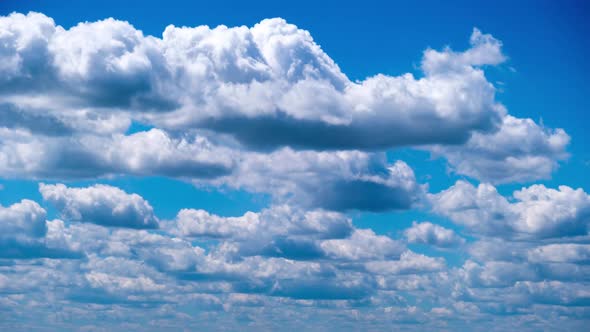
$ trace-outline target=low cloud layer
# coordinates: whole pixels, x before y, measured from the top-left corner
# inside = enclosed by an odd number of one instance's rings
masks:
[[[338,312],[356,312],[371,316],[375,327],[391,324],[414,324],[435,326],[452,315],[465,319],[495,320],[506,315],[541,315],[549,311],[567,316],[573,327],[590,299],[586,294],[590,250],[577,233],[547,239],[546,233],[529,232],[524,242],[519,240],[518,223],[546,220],[548,211],[585,210],[556,207],[566,201],[579,206],[587,194],[561,187],[559,191],[540,187],[526,188],[514,194],[521,202],[501,204],[503,198],[495,191],[460,182],[453,187],[431,198],[436,212],[447,213],[473,239],[468,242],[457,232],[429,222],[415,223],[398,239],[355,226],[347,215],[318,209],[306,210],[287,205],[276,206],[234,217],[217,216],[205,210],[182,209],[173,220],[158,220],[148,203],[139,196],[108,186],[69,188],[63,185],[40,185],[40,190],[45,200],[57,207],[64,219],[47,221],[45,209],[33,201],[25,200],[0,210],[6,236],[2,237],[2,244],[11,243],[10,250],[3,250],[1,270],[5,272],[0,280],[0,290],[7,294],[28,293],[26,298],[7,295],[2,305],[14,317],[27,317],[27,312],[20,309],[31,306],[34,299],[56,296],[63,310],[78,310],[83,320],[92,321],[94,316],[85,307],[103,308],[120,307],[133,313],[139,308],[147,310],[162,322],[175,318],[162,312],[196,308],[217,319],[238,319],[244,314],[253,315],[249,326],[253,328],[274,322],[254,313],[261,312],[283,318],[311,314],[307,309],[320,310],[323,317],[333,317]],[[456,246],[463,246],[469,255],[463,263],[450,265],[440,253]],[[503,220],[481,218],[496,215],[505,208],[521,216],[509,219],[515,223],[495,228]],[[465,190],[477,190],[467,208],[455,205]],[[432,246],[432,254],[417,253],[406,246],[413,244]],[[430,311],[411,304],[416,295],[434,305]],[[520,320],[504,319],[502,324],[525,324]],[[160,230],[140,229],[154,226],[160,224]],[[497,207],[494,213],[488,210],[491,203]],[[59,293],[51,292],[56,288],[65,290]]]

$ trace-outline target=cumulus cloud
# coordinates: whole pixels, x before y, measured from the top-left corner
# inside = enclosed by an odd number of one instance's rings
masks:
[[[306,211],[283,205],[265,209],[259,213],[249,212],[240,217],[223,217],[212,215],[204,210],[184,209],[179,212],[176,219],[178,233],[183,236],[190,237],[204,237],[237,239],[258,237],[262,239],[268,235],[273,236],[291,235],[314,236],[321,238],[335,238],[347,236],[352,230],[352,224],[350,219],[344,215],[338,213],[319,210],[313,211]]]
[[[436,156],[444,156],[454,172],[472,177],[481,181],[496,183],[522,182],[549,178],[558,167],[558,161],[564,160],[569,156],[566,151],[570,138],[563,129],[549,129],[538,125],[530,119],[520,119],[508,115],[504,117],[498,131],[491,133],[474,133],[465,144],[458,146],[434,146],[429,149]]]
[[[406,251],[401,254],[399,261],[374,261],[366,263],[366,268],[369,272],[387,275],[391,274],[395,275],[402,274],[414,274],[423,272],[432,272],[442,270],[445,266],[444,259],[440,258],[430,257],[421,254],[417,254],[411,251]]]
[[[118,188],[106,185],[96,185],[85,188],[69,188],[62,184],[51,185],[40,183],[39,190],[44,199],[55,206],[64,218],[72,221],[87,222],[114,227],[145,228],[158,228],[158,221],[150,204],[140,196],[136,194],[128,194]]]
[[[214,318],[222,313],[233,316],[256,310],[278,310],[271,315],[282,315],[292,306],[300,310],[322,311],[322,317],[344,310],[367,310],[373,320],[390,324],[392,319],[407,324],[414,319],[426,325],[438,321],[450,313],[463,318],[485,317],[512,312],[534,312],[538,305],[579,306],[587,302],[583,284],[555,271],[568,271],[581,281],[584,277],[587,252],[585,245],[498,246],[520,252],[509,261],[490,256],[479,262],[469,260],[459,268],[448,267],[443,258],[424,255],[407,250],[400,241],[353,226],[351,220],[343,214],[319,210],[311,211],[283,205],[238,217],[220,217],[203,210],[181,210],[175,220],[163,222],[164,227],[157,231],[131,228],[111,228],[89,223],[73,223],[56,220],[47,222],[44,245],[85,253],[86,260],[53,259],[31,264],[23,264],[23,258],[31,259],[39,256],[21,256],[17,265],[0,264],[1,277],[0,292],[26,292],[29,299],[48,299],[64,304],[64,310],[77,309],[81,319],[94,319],[86,308],[121,306],[133,314],[132,308],[170,310],[175,313],[179,308],[199,308]],[[296,243],[301,248],[316,248],[321,255],[296,255],[285,243]],[[22,297],[6,297],[2,303],[8,307],[30,307]],[[434,310],[408,305],[416,298],[432,301]],[[261,250],[255,252],[239,245],[256,243]],[[17,212],[21,206],[7,208]],[[573,315],[573,311],[565,311],[563,315]],[[39,217],[28,219],[43,220],[42,212]],[[37,204],[30,202],[28,211]],[[21,227],[17,232],[30,232]],[[58,294],[52,289],[65,289]]]
[[[430,74],[441,73],[443,74],[451,72],[470,71],[473,66],[494,65],[500,64],[506,60],[506,56],[502,52],[502,42],[488,34],[484,34],[478,29],[474,27],[469,41],[471,48],[464,52],[455,52],[448,47],[442,52],[431,49],[425,50],[422,67],[425,72]]]
[[[12,236],[20,234],[33,237],[40,237],[44,236],[47,230],[45,222],[46,212],[40,205],[33,201],[26,199],[7,207],[0,207],[0,217],[2,230],[1,234]]]
[[[453,221],[481,234],[512,238],[537,239],[587,235],[590,209],[590,196],[581,189],[573,189],[567,186],[561,186],[557,189],[546,188],[542,185],[535,185],[513,192],[515,202],[511,202],[497,192],[496,188],[489,184],[480,184],[476,187],[465,181],[458,181],[453,187],[441,192],[430,196],[434,211],[449,218]]]
[[[46,220],[47,211],[34,201],[23,199],[22,201],[13,204],[7,207],[0,206],[0,258],[6,258],[29,259],[45,257],[56,258],[71,258],[79,255],[68,248],[53,245],[47,238],[48,230],[48,224]]]
[[[528,257],[530,261],[551,262],[563,262],[586,263],[590,263],[590,245],[582,244],[551,244],[534,248],[528,252]]]
[[[184,178],[210,178],[229,173],[232,168],[231,154],[221,148],[217,149],[204,137],[197,136],[176,138],[158,129],[135,133],[130,135],[116,134],[109,136],[92,135],[57,137],[42,137],[33,135],[26,131],[0,128],[0,174],[9,177],[25,177],[57,179],[87,178],[102,177],[113,175],[157,175]]]
[[[303,206],[341,211],[346,210],[361,210],[378,211],[409,208],[423,197],[424,188],[416,182],[413,170],[401,160],[391,164],[387,163],[385,154],[374,154],[355,151],[322,152],[306,151],[296,151],[286,148],[269,154],[253,153],[244,154],[232,174],[207,182],[217,185],[225,185],[254,192],[270,193],[280,201],[293,202]]]
[[[107,136],[90,135],[63,137],[39,137],[19,129],[0,129],[0,174],[9,177],[29,177],[45,179],[72,179],[131,175],[140,176],[165,176],[189,180],[199,186],[228,187],[258,193],[270,193],[277,202],[288,202],[310,207],[316,207],[334,210],[364,210],[379,211],[395,209],[407,209],[420,200],[425,188],[417,183],[412,169],[401,160],[389,165],[383,153],[368,153],[357,151],[322,152],[306,151],[297,151],[287,148],[268,154],[242,151],[215,143],[205,137],[197,135],[173,136],[157,128],[128,135],[118,134]]]
[[[398,242],[393,240],[387,236],[377,235],[371,230],[367,229],[356,229],[348,239],[335,239],[322,242],[320,246],[325,251],[328,256],[338,259],[355,260],[377,260],[386,258],[399,257],[403,250],[403,246]]]
[[[257,255],[276,257],[284,257],[297,260],[327,259],[339,261],[363,261],[377,259],[396,259],[405,248],[401,243],[386,236],[376,234],[370,229],[355,229],[349,218],[339,213],[316,210],[307,212],[287,206],[276,206],[257,213],[249,212],[241,217],[219,217],[202,210],[181,210],[176,219],[175,231],[184,237],[195,238],[216,238],[226,240],[226,245],[221,248],[224,253],[233,256],[237,254],[246,256]]]
[[[65,30],[44,14],[13,14],[0,18],[0,177],[68,180],[118,176],[168,176],[203,186],[271,195],[271,207],[230,217],[190,208],[180,210],[173,220],[160,221],[145,198],[111,186],[69,187],[63,184],[39,184],[43,201],[54,206],[62,219],[48,220],[45,208],[27,199],[0,209],[0,328],[13,329],[18,319],[52,327],[79,329],[79,322],[104,322],[121,329],[217,329],[221,323],[231,329],[273,330],[286,328],[285,322],[321,321],[326,329],[358,329],[359,321],[375,331],[421,323],[421,330],[466,329],[460,322],[491,322],[500,330],[535,328],[559,316],[557,329],[582,330],[589,316],[590,251],[587,244],[590,198],[582,189],[533,185],[503,198],[492,184],[546,179],[567,156],[568,135],[561,129],[549,129],[529,119],[514,118],[495,98],[495,88],[485,77],[484,68],[506,62],[501,41],[474,28],[466,51],[426,49],[417,76],[406,74],[396,77],[380,74],[353,83],[314,41],[310,33],[280,19],[266,19],[251,27],[167,27],[161,37],[146,36],[127,22],[112,19],[81,23]],[[426,197],[434,212],[450,219],[470,235],[469,242],[454,231],[429,222],[414,223],[398,238],[355,226],[347,212],[421,208]],[[475,186],[463,180],[438,194],[426,194],[427,184],[418,184],[413,170],[403,161],[389,162],[385,150],[404,146],[419,147],[446,158],[452,171],[486,182]],[[444,258],[411,251],[404,244],[420,243],[446,249],[461,247],[459,254],[445,249]]]
[[[423,60],[424,77],[416,78],[411,74],[395,77],[380,74],[359,82],[351,82],[329,56],[315,42],[308,32],[277,18],[264,20],[252,27],[167,27],[161,38],[145,36],[129,23],[110,19],[79,24],[66,30],[42,14],[32,13],[25,15],[15,13],[0,19],[0,25],[7,33],[3,34],[2,69],[3,77],[1,90],[3,99],[22,107],[24,96],[41,93],[50,97],[53,104],[41,103],[48,110],[70,109],[74,114],[85,108],[106,109],[110,112],[133,112],[135,116],[170,129],[201,127],[229,134],[248,146],[259,148],[274,148],[287,145],[298,148],[343,149],[379,149],[404,145],[465,142],[472,132],[492,130],[504,111],[494,99],[494,88],[486,79],[480,66],[499,64],[504,58],[500,50],[501,42],[474,29],[471,39],[471,48],[463,52],[427,50]]]
[[[458,235],[452,230],[443,227],[429,222],[417,223],[419,222],[413,222],[412,226],[404,231],[404,234],[410,243],[418,243],[427,244],[442,248],[455,247],[462,244],[466,241]]]

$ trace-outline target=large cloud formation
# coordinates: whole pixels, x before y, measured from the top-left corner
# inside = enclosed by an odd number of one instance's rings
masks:
[[[568,135],[561,129],[544,129],[530,120],[511,117],[495,97],[495,88],[485,77],[483,66],[498,65],[506,60],[500,40],[474,29],[470,39],[470,49],[460,52],[449,49],[425,51],[421,63],[422,77],[406,74],[396,77],[379,74],[361,81],[350,81],[329,56],[314,41],[309,33],[280,19],[264,20],[252,27],[167,27],[160,38],[145,35],[128,23],[112,19],[82,23],[66,30],[41,13],[21,14],[15,13],[0,19],[2,33],[0,97],[1,127],[0,156],[5,162],[1,174],[12,177],[29,176],[60,179],[117,175],[159,175],[187,178],[212,178],[230,173],[235,165],[231,161],[240,158],[234,149],[265,151],[286,148],[297,150],[383,150],[403,146],[420,146],[445,157],[456,172],[481,180],[497,182],[528,181],[548,177],[567,156]],[[139,159],[133,164],[116,154],[134,148],[131,144],[148,146],[144,152],[130,151]],[[149,133],[129,134],[128,129],[135,123],[158,127]],[[213,149],[205,136],[214,142],[231,148]],[[113,144],[116,151],[104,153]],[[49,151],[39,155],[30,150]]]
[[[161,36],[147,36],[127,22],[109,19],[62,28],[43,13],[16,14],[0,17],[0,177],[40,181],[38,202],[20,197],[0,205],[0,329],[213,330],[245,330],[310,329],[310,321],[319,330],[382,330],[386,329],[465,330],[476,321],[475,330],[582,330],[590,316],[590,196],[582,189],[529,184],[506,198],[494,185],[547,179],[567,157],[568,133],[513,116],[496,99],[496,88],[484,75],[488,67],[501,66],[508,59],[499,40],[474,28],[466,51],[425,49],[416,74],[393,76],[379,74],[352,82],[307,32],[279,18],[264,20],[251,27],[167,27]],[[188,206],[162,219],[149,202],[138,194],[100,183],[103,178],[162,177],[189,182],[202,190],[243,191],[271,196],[267,207],[230,216]],[[438,193],[429,193],[428,174],[417,174],[404,160],[394,160],[389,152],[400,147],[423,150],[447,160],[449,171],[469,177]],[[429,217],[402,230],[394,228],[410,214],[395,214],[379,231],[365,227],[364,214],[413,209]]]
[[[35,101],[38,107],[54,110],[58,113],[76,112],[86,108],[138,112],[136,116],[170,129],[203,127],[230,134],[246,145],[258,148],[272,148],[286,145],[302,148],[345,149],[355,148],[376,149],[405,145],[465,142],[473,131],[493,129],[503,114],[503,109],[494,99],[494,87],[488,82],[479,66],[502,63],[501,42],[474,29],[470,49],[463,53],[426,51],[422,65],[425,76],[418,79],[409,74],[398,77],[378,75],[359,82],[351,82],[329,56],[314,42],[309,33],[279,19],[264,20],[251,28],[205,27],[187,28],[167,27],[161,39],[144,35],[128,23],[110,19],[92,23],[81,23],[67,30],[55,25],[53,20],[41,14],[31,13],[27,15],[13,14],[1,19],[3,37],[1,91],[6,100],[21,107],[30,102],[28,96],[40,93],[49,98]]]

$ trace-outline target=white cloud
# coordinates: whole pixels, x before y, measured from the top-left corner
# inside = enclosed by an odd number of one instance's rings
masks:
[[[46,211],[34,201],[24,199],[20,202],[7,207],[0,206],[0,233],[4,236],[14,236],[23,235],[33,237],[43,237],[47,230],[45,222]]]
[[[422,69],[429,74],[445,74],[451,72],[471,71],[473,66],[493,65],[497,65],[505,61],[506,57],[502,52],[502,42],[496,39],[491,34],[484,34],[478,29],[474,27],[470,40],[471,48],[464,52],[455,52],[448,48],[441,52],[431,49],[424,51],[424,58],[422,64]]]
[[[225,185],[254,192],[271,193],[276,200],[295,203],[308,207],[342,211],[343,210],[363,210],[378,211],[409,208],[422,198],[424,188],[416,182],[413,170],[404,161],[397,161],[391,165],[387,163],[385,153],[373,154],[355,151],[320,152],[308,151],[296,151],[286,148],[269,154],[255,153],[242,154],[242,159],[236,162],[236,168],[232,174],[207,182],[216,185]]]
[[[429,222],[415,223],[403,233],[408,243],[425,243],[441,248],[460,247],[466,251],[452,252],[447,260],[407,250],[405,241],[356,227],[343,211],[380,211],[418,207],[428,187],[417,183],[413,170],[403,161],[389,162],[384,150],[404,146],[419,147],[446,158],[453,172],[492,183],[516,182],[547,178],[567,156],[568,135],[561,129],[548,129],[531,120],[512,117],[495,98],[495,87],[486,79],[483,68],[505,62],[501,41],[474,28],[467,51],[426,49],[420,64],[421,76],[406,74],[396,77],[380,74],[352,83],[309,33],[280,19],[265,20],[252,27],[167,27],[161,38],[146,36],[127,22],[110,19],[63,28],[42,14],[11,14],[0,18],[0,177],[70,179],[122,176],[165,176],[183,179],[201,186],[270,194],[273,202],[268,208],[234,217],[215,215],[205,210],[182,209],[174,220],[160,222],[146,199],[111,186],[97,185],[84,188],[40,184],[41,195],[64,219],[47,221],[45,208],[28,199],[0,209],[0,329],[26,319],[41,326],[77,329],[68,322],[106,322],[120,329],[203,329],[203,323],[217,329],[221,321],[230,329],[274,330],[289,327],[288,322],[328,322],[325,329],[351,329],[366,321],[369,329],[382,330],[419,323],[422,330],[465,329],[464,321],[504,330],[542,327],[577,330],[586,323],[590,301],[588,231],[590,197],[581,189],[534,185],[504,197],[489,183],[474,186],[461,180],[444,192],[428,196],[434,211],[463,226],[474,241],[467,241],[451,230]],[[136,133],[132,124],[153,129]],[[120,324],[135,319],[145,325]]]
[[[112,113],[131,112],[133,117],[171,129],[183,130],[188,128],[203,127],[230,134],[243,143],[257,148],[286,146],[325,149],[378,149],[404,145],[464,142],[474,130],[491,130],[504,111],[494,99],[494,87],[488,82],[479,66],[499,64],[504,58],[497,40],[474,29],[471,39],[472,48],[462,52],[427,50],[423,58],[424,78],[415,79],[410,73],[397,77],[377,75],[360,82],[351,82],[328,55],[315,43],[309,33],[280,19],[264,20],[252,27],[180,28],[168,25],[161,38],[145,36],[128,23],[111,19],[79,24],[69,29],[56,26],[52,19],[37,13],[15,14],[0,18],[0,26],[5,30],[2,57],[4,77],[2,86],[13,86],[12,93],[0,87],[4,99],[27,112],[39,113],[27,106],[26,95],[41,94],[49,97],[35,108],[45,110],[42,114],[84,113],[86,109],[104,109]]]
[[[231,171],[232,161],[231,153],[226,149],[214,147],[206,138],[198,136],[175,138],[158,129],[154,129],[129,135],[116,134],[109,136],[90,135],[59,137],[40,137],[22,130],[0,129],[0,174],[9,177],[24,177],[59,179],[104,177],[111,175],[160,175],[173,177],[208,178],[222,175]]]
[[[558,162],[567,159],[569,153],[565,152],[571,138],[561,129],[548,129],[538,125],[530,119],[520,119],[508,115],[503,118],[502,123],[498,131],[493,133],[474,133],[465,144],[457,146],[434,146],[430,148],[434,155],[445,156],[454,172],[472,177],[478,180],[499,183],[522,182],[549,178],[558,167]]]
[[[515,202],[511,202],[497,192],[496,188],[489,184],[480,184],[477,188],[465,181],[458,181],[454,186],[430,197],[435,212],[448,217],[453,221],[483,235],[488,235],[512,238],[546,238],[588,235],[588,216],[590,212],[590,196],[581,189],[573,189],[567,186],[561,186],[557,189],[551,189],[541,185],[535,185],[513,192]]]
[[[265,209],[259,213],[249,212],[240,217],[223,217],[212,215],[204,210],[184,209],[179,212],[176,219],[177,230],[180,235],[188,237],[205,237],[239,239],[258,238],[262,240],[267,237],[294,235],[313,236],[320,238],[335,238],[347,236],[352,231],[352,224],[350,219],[343,215],[338,213],[319,210],[313,211],[305,211],[283,205]]]
[[[540,246],[528,251],[528,256],[529,260],[535,262],[564,262],[585,263],[590,262],[590,245],[584,244],[552,244],[548,245]]]
[[[372,230],[366,229],[356,229],[349,238],[343,239],[335,239],[323,241],[320,246],[325,253],[330,257],[335,259],[354,260],[378,260],[388,258],[398,258],[404,249],[402,244],[386,236],[380,235],[376,235]]]
[[[438,247],[445,248],[458,246],[464,243],[466,241],[456,234],[453,230],[447,229],[441,226],[428,222],[416,223],[418,222],[413,222],[412,226],[404,231],[404,234],[410,243],[418,243],[429,244]]]
[[[158,228],[158,221],[150,204],[137,194],[128,194],[120,189],[115,187],[104,185],[96,185],[85,188],[69,188],[62,184],[51,185],[41,183],[38,188],[44,199],[54,205],[64,218],[72,221],[87,222],[108,226],[117,227],[142,228]]]
[[[50,240],[48,236],[52,228],[52,224],[46,220],[47,211],[34,201],[23,199],[22,201],[13,204],[7,207],[0,206],[0,259],[32,259],[48,257],[51,258],[76,258],[81,255],[72,248],[58,245],[54,242]]]

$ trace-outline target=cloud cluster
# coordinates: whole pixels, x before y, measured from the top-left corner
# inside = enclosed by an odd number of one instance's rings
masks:
[[[520,119],[508,115],[504,117],[498,131],[493,133],[474,133],[463,146],[433,146],[428,149],[435,155],[443,156],[447,159],[453,171],[486,182],[499,183],[522,182],[550,178],[551,174],[558,168],[558,162],[567,159],[568,155],[566,150],[571,137],[561,129],[548,129],[538,125],[530,119]]]
[[[227,310],[232,306],[260,307],[271,301],[339,301],[343,304],[366,301],[379,294],[383,278],[393,278],[397,275],[421,275],[440,271],[445,268],[445,260],[412,253],[402,242],[366,229],[356,228],[349,217],[340,213],[321,210],[306,210],[286,205],[270,207],[259,212],[248,212],[240,217],[221,217],[202,210],[182,209],[174,220],[160,221],[160,230],[147,229],[158,225],[151,206],[138,195],[126,193],[115,187],[100,185],[83,188],[69,188],[61,184],[53,185],[41,184],[39,189],[44,199],[59,210],[63,220],[45,221],[45,210],[36,203],[27,200],[2,210],[2,219],[9,221],[13,237],[36,237],[47,247],[55,251],[77,253],[65,259],[35,260],[46,256],[9,256],[4,250],[2,258],[19,258],[18,268],[10,268],[11,272],[0,280],[0,292],[28,292],[27,299],[49,296],[56,297],[69,308],[108,305],[140,306],[203,305],[213,312]],[[23,306],[31,305],[23,298],[12,298]],[[21,315],[26,314],[7,304],[6,309]],[[50,289],[64,289],[58,295]],[[30,281],[42,274],[42,280]]]
[[[588,319],[587,307],[590,302],[588,283],[590,272],[588,261],[588,235],[590,196],[581,189],[575,189],[565,186],[553,189],[540,185],[535,185],[515,191],[510,198],[502,197],[491,184],[480,184],[476,186],[460,180],[454,186],[430,197],[433,210],[461,226],[476,240],[467,244],[469,256],[462,266],[454,269],[457,282],[453,291],[456,297],[464,301],[478,304],[478,311],[499,315],[524,315],[530,307],[542,307],[556,314],[554,309],[561,306],[560,312],[567,312],[574,318]]]
[[[46,210],[37,203],[31,200],[23,199],[22,201],[13,204],[7,207],[0,206],[0,259],[28,259],[44,257],[59,258],[68,258],[78,255],[69,248],[52,246],[47,240],[48,227],[46,223]]]
[[[158,220],[147,202],[137,195],[126,193],[115,187],[100,185],[83,188],[69,188],[63,185],[40,185],[43,198],[58,208],[64,220],[45,221],[46,212],[38,203],[26,200],[0,210],[0,218],[12,240],[36,239],[37,246],[2,251],[1,271],[5,272],[0,280],[0,291],[7,294],[27,292],[27,297],[7,296],[0,304],[13,317],[26,317],[27,312],[17,308],[30,308],[37,299],[52,297],[51,302],[67,312],[74,310],[83,321],[92,322],[97,318],[88,308],[125,308],[133,318],[135,307],[153,312],[155,330],[173,322],[177,312],[197,307],[213,319],[239,321],[247,314],[252,329],[279,322],[269,317],[292,320],[295,313],[322,313],[317,317],[331,317],[340,325],[355,316],[370,317],[375,328],[393,324],[416,324],[439,327],[442,321],[453,324],[451,317],[489,321],[500,315],[540,315],[548,311],[569,317],[574,327],[590,301],[588,284],[590,248],[579,236],[566,238],[527,237],[524,242],[505,232],[475,233],[476,227],[467,216],[477,215],[479,223],[494,222],[479,217],[493,214],[484,203],[469,203],[469,208],[453,206],[459,187],[478,189],[462,182],[431,199],[437,212],[453,210],[451,220],[465,226],[476,240],[468,242],[457,233],[430,222],[415,223],[402,234],[409,243],[421,243],[446,250],[457,245],[465,246],[470,256],[458,266],[449,266],[445,258],[413,252],[404,245],[404,240],[376,234],[372,230],[355,227],[348,215],[319,209],[307,210],[287,205],[272,206],[259,212],[249,212],[237,217],[218,216],[204,210],[182,209],[173,220]],[[574,210],[579,208],[542,208],[547,200],[567,202],[587,200],[587,195],[580,191],[527,188],[514,194],[520,199],[521,222],[542,219],[543,211]],[[505,326],[526,326],[526,321],[503,319]],[[432,308],[412,305],[416,296],[432,304]],[[142,229],[152,226],[145,221],[159,222],[159,230]],[[348,311],[352,316],[331,316]],[[110,317],[107,324],[117,324],[118,320]],[[472,195],[476,201],[484,200],[477,193]],[[185,316],[190,322],[198,316]],[[43,306],[36,305],[36,310],[45,310]]]
[[[276,198],[283,201],[294,202],[302,206],[340,211],[347,210],[357,210],[380,211],[394,209],[407,209],[420,200],[424,194],[424,187],[417,183],[413,170],[403,161],[388,163],[385,154],[367,153],[356,151],[327,152],[297,151],[287,148],[269,154],[247,153],[237,162],[236,169],[230,174],[206,182],[213,185],[244,189],[253,192],[270,193]]]
[[[496,188],[489,184],[480,184],[476,187],[466,181],[458,181],[454,186],[437,194],[430,195],[430,199],[436,212],[441,214],[477,233],[492,236],[500,236],[519,239],[537,239],[582,236],[588,236],[590,218],[590,196],[581,189],[573,189],[567,186],[561,186],[557,189],[546,188],[542,185],[535,185],[513,192],[515,202],[511,202],[497,192]]]
[[[0,129],[0,173],[8,177],[25,177],[55,179],[73,179],[102,177],[116,175],[135,175],[140,176],[159,175],[182,178],[212,178],[231,172],[233,161],[229,152],[225,153],[223,149],[213,146],[206,138],[198,136],[173,138],[162,130],[156,129],[127,135],[117,134],[106,136],[89,135],[70,137],[40,137],[21,130]]]
[[[128,23],[110,19],[89,23],[81,23],[69,29],[56,26],[51,18],[35,13],[24,15],[15,13],[0,19],[3,34],[2,69],[3,79],[0,86],[4,98],[21,107],[20,99],[38,93],[58,98],[38,101],[41,107],[52,110],[65,109],[79,113],[80,108],[103,109],[107,112],[122,110],[169,129],[203,127],[230,134],[244,144],[257,148],[274,148],[286,145],[301,148],[342,149],[358,148],[377,149],[405,145],[464,142],[473,131],[492,129],[504,112],[494,99],[494,89],[477,66],[500,63],[503,59],[497,40],[474,29],[471,41],[472,48],[464,52],[428,50],[425,54],[423,65],[425,76],[418,79],[409,74],[398,77],[378,75],[359,82],[351,82],[334,62],[313,40],[309,33],[280,19],[264,20],[252,27],[167,27],[161,38],[145,36]]]
[[[353,83],[307,32],[278,18],[264,20],[252,27],[167,27],[161,37],[147,36],[127,22],[112,19],[80,23],[66,30],[41,13],[12,14],[0,18],[2,34],[0,96],[0,175],[9,177],[63,180],[112,176],[166,176],[189,180],[200,185],[225,186],[270,194],[279,202],[337,210],[365,210],[376,211],[410,208],[421,196],[411,169],[401,161],[388,166],[381,151],[402,146],[421,147],[446,158],[455,172],[492,182],[526,181],[548,177],[567,156],[569,137],[562,129],[546,129],[529,120],[513,118],[495,98],[495,88],[486,78],[483,67],[499,65],[506,60],[499,40],[474,28],[467,51],[427,49],[422,56],[420,78],[408,73],[397,77],[380,74]],[[153,129],[136,132],[137,125]]]
[[[307,322],[318,322],[318,330],[357,329],[360,323],[368,330],[400,329],[419,324],[421,330],[466,329],[465,322],[478,322],[482,330],[582,329],[590,316],[590,196],[582,189],[528,185],[505,198],[493,185],[547,179],[567,157],[568,133],[513,116],[495,98],[496,91],[483,70],[506,62],[501,41],[474,28],[466,51],[426,49],[416,74],[393,76],[378,74],[356,82],[349,79],[306,31],[278,18],[264,20],[251,27],[166,27],[161,37],[147,36],[127,22],[112,19],[80,23],[66,30],[41,13],[16,14],[0,17],[0,177],[46,181],[38,186],[43,201],[22,200],[0,209],[0,327],[94,329],[97,322],[112,330],[180,329],[217,330],[220,326],[243,330],[309,329]],[[231,217],[187,206],[169,220],[158,218],[151,204],[139,195],[106,184],[78,186],[74,180],[125,177],[172,177],[206,189],[239,190],[271,196],[270,206]],[[391,160],[390,150],[401,147],[430,151],[433,156],[445,158],[451,171],[484,182],[475,185],[463,180],[438,193],[428,193],[429,187],[403,160]],[[409,208],[433,215],[393,235],[358,226],[350,216]],[[436,223],[442,217],[455,224],[451,230]],[[39,326],[23,326],[21,322],[38,322]]]

